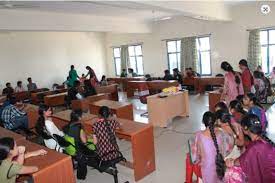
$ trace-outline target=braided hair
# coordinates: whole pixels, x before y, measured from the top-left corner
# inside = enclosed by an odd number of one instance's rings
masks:
[[[203,122],[205,125],[205,126],[209,128],[212,140],[213,140],[214,145],[216,149],[216,156],[215,160],[216,168],[216,172],[219,178],[219,179],[223,179],[224,175],[225,175],[226,167],[224,159],[221,153],[220,153],[218,145],[214,127],[215,119],[215,115],[211,112],[207,111],[209,112],[205,112],[203,116]]]
[[[3,137],[5,138],[1,138],[0,141],[0,165],[1,165],[3,160],[5,160],[8,156],[10,152],[10,151],[14,149],[15,142],[13,138],[7,137]]]
[[[235,81],[237,85],[240,85],[241,83],[241,79],[240,78],[233,69],[233,67],[226,61],[225,61],[221,63],[221,67],[224,71],[231,72],[233,75],[234,73],[235,79]]]
[[[263,109],[264,107],[261,105],[256,96],[254,93],[249,93],[245,95],[249,98],[249,100],[253,102],[253,104],[258,106]]]
[[[254,114],[249,114],[244,117],[241,122],[242,127],[246,130],[248,130],[252,133],[258,135],[264,140],[270,144],[274,147],[275,147],[275,143],[267,137],[265,133],[262,129],[261,122],[259,120],[258,116]]]
[[[227,123],[233,132],[236,137],[237,139],[238,137],[238,136],[234,127],[233,126],[231,122],[231,116],[230,114],[225,112],[221,110],[219,110],[214,114],[216,115],[216,119],[218,119],[222,122],[220,123]]]

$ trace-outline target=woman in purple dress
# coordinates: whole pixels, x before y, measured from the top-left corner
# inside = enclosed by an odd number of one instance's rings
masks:
[[[271,183],[275,182],[275,144],[268,138],[263,134],[261,123],[256,115],[250,114],[243,118],[241,122],[244,133],[250,137],[252,141],[247,147],[246,151],[238,158],[234,160],[229,158],[226,162],[227,167],[240,166],[247,177],[247,183]]]
[[[203,116],[203,122],[205,125],[206,129],[202,131],[197,132],[195,136],[195,142],[191,146],[191,158],[193,163],[201,165],[202,179],[204,183],[218,183],[222,182],[225,172],[226,166],[223,158],[226,154],[226,148],[224,148],[224,144],[223,133],[221,129],[214,127],[215,119],[215,115],[210,112],[206,112]]]

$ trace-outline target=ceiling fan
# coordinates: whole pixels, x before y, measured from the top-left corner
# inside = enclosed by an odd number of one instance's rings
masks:
[[[30,8],[34,8],[39,7],[34,5],[28,4],[23,4],[22,2],[20,3],[21,2],[16,2],[4,1],[0,1],[0,9],[22,9],[26,8],[26,9]]]

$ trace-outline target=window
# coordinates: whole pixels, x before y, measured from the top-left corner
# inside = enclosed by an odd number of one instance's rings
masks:
[[[210,49],[210,37],[208,36],[206,37],[198,37],[196,41],[197,42],[198,56],[198,61],[199,71],[201,75],[211,75],[211,66]]]
[[[117,48],[113,48],[113,53],[115,65],[115,71],[117,76],[119,76],[121,73],[121,55],[120,50],[122,49],[119,47],[115,47]]]
[[[263,71],[266,73],[270,73],[275,65],[275,30],[264,30],[260,32],[261,53],[262,67]]]
[[[181,40],[174,40],[172,41],[167,41],[167,50],[168,56],[167,54],[168,58],[168,67],[170,71],[170,73],[173,73],[173,69],[176,68],[178,68],[180,70],[181,67],[180,62],[180,56],[181,44]]]
[[[129,57],[129,63],[128,68],[132,68],[136,74],[137,73],[139,75],[144,75],[143,64],[142,47],[141,45],[132,45],[134,46],[130,46],[128,47]]]

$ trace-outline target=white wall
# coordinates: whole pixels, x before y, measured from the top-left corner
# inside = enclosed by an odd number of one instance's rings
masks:
[[[25,86],[27,82],[26,80],[29,76],[33,78],[33,81],[37,83],[39,87],[51,87],[54,82],[61,83],[66,79],[71,64],[74,64],[79,75],[86,72],[85,67],[88,65],[95,69],[96,74],[100,77],[106,72],[105,51],[105,33],[56,32],[0,32],[0,88],[2,89],[7,81],[10,81],[14,87],[18,80],[22,80]]]
[[[246,4],[240,5],[232,7],[233,21],[229,22],[224,22],[197,20],[184,17],[178,17],[170,20],[153,24],[153,32],[150,34],[113,34],[109,33],[106,35],[107,57],[108,72],[111,77],[115,75],[114,63],[112,57],[112,50],[109,46],[116,46],[125,44],[129,44],[137,42],[143,42],[143,56],[145,73],[149,73],[158,76],[163,74],[163,70],[168,67],[167,60],[166,45],[165,41],[160,41],[164,39],[193,36],[207,34],[211,33],[210,43],[211,47],[211,57],[212,71],[213,75],[221,72],[220,65],[221,61],[226,60],[230,62],[237,69],[239,60],[247,57],[248,37],[248,33],[246,29],[275,26],[274,16],[275,18],[275,2],[267,2],[271,7],[271,12],[267,15],[263,15],[260,11],[261,3],[254,2]]]

